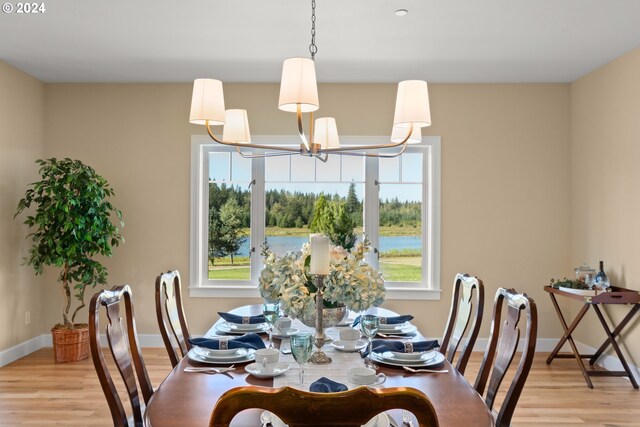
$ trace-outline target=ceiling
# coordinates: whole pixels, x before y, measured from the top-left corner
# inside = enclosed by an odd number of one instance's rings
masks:
[[[316,43],[319,50],[316,59],[318,82],[394,82],[406,79],[422,79],[431,82],[570,82],[640,45],[640,0],[317,0]],[[45,82],[186,82],[198,77],[217,78],[227,82],[279,82],[283,59],[294,56],[309,56],[311,0],[58,0],[45,2],[46,11],[42,14],[0,13],[0,60],[12,65]],[[410,12],[402,18],[393,13],[400,7]]]

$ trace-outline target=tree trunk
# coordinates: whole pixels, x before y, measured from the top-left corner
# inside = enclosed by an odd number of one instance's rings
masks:
[[[71,305],[71,290],[69,285],[68,276],[68,270],[69,268],[67,263],[64,267],[63,282],[63,289],[65,297],[65,306],[63,312],[63,318],[65,326],[69,327],[73,327],[73,322],[69,320],[69,317],[68,317]]]

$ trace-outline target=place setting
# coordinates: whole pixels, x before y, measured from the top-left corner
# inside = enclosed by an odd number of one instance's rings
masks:
[[[377,335],[383,338],[404,338],[414,336],[418,328],[410,322],[414,317],[411,315],[405,314],[407,315],[389,316],[390,317],[376,316],[379,319],[378,324]],[[354,327],[361,323],[362,317],[368,315],[362,315],[358,317],[357,316],[352,325]]]
[[[218,312],[219,315],[224,321],[216,325],[216,333],[222,334],[239,335],[243,335],[247,333],[264,333],[270,331],[270,326],[263,314],[252,316],[243,316],[222,312]]]
[[[187,354],[189,360],[200,363],[222,365],[230,365],[238,363],[245,363],[255,360],[255,355],[256,351],[265,348],[262,338],[256,334],[250,333],[237,338],[230,339],[226,337],[212,338],[192,338],[188,340],[193,346]]]
[[[346,352],[355,352],[359,351],[363,349],[367,346],[367,341],[361,339],[360,331],[350,327],[339,330],[339,340],[332,341],[330,345],[339,351]]]

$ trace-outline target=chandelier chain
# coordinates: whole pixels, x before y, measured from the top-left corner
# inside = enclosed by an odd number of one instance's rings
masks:
[[[316,2],[317,1],[313,0],[311,2],[312,7],[311,24],[312,22],[311,29],[311,43],[309,47],[309,50],[311,54],[311,59],[315,61],[315,55],[318,51],[317,47],[315,43],[315,32],[316,34],[315,28],[316,16],[315,14]]]

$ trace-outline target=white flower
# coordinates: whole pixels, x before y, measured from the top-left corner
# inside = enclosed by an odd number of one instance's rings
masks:
[[[385,296],[384,281],[380,273],[364,262],[364,257],[371,247],[367,240],[356,245],[350,253],[341,247],[330,245],[330,271],[324,280],[324,299],[329,302],[345,306],[353,311],[362,311],[372,306],[377,306],[384,302]],[[279,299],[284,312],[293,317],[300,317],[313,314],[315,310],[315,287],[312,282],[313,276],[309,273],[307,259],[310,255],[310,245],[306,241],[299,252],[288,252],[279,257],[267,248],[264,249],[265,265],[260,274],[258,287],[263,298]]]

